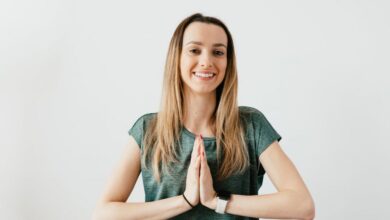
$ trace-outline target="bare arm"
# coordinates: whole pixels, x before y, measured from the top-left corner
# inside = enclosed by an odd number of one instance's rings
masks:
[[[269,218],[273,219],[277,218],[284,219],[299,219],[306,220],[314,218],[315,212],[314,203],[308,190],[294,165],[281,149],[278,142],[276,141],[262,153],[259,158],[263,166],[271,180],[276,187],[278,192],[270,194],[260,195],[253,195],[249,196],[245,195],[232,195],[227,205],[226,210],[227,213],[238,215],[259,218]],[[216,206],[216,198],[214,201],[214,210]]]
[[[119,163],[113,173],[102,196],[97,205],[93,214],[93,219],[97,220],[104,219],[167,219],[178,215],[191,209],[182,196],[177,196],[156,201],[150,202],[136,202],[126,203],[127,199],[131,193],[137,180],[141,170],[141,163],[140,150],[138,145],[132,136],[130,136],[130,140],[123,153],[123,155]]]

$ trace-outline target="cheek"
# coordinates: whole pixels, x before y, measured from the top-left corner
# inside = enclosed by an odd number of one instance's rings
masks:
[[[221,74],[220,74],[219,81],[222,82],[226,75],[227,63],[228,62],[224,61],[220,63],[219,64],[219,70]]]
[[[186,74],[185,74],[187,71],[185,67],[185,63],[183,62],[181,62],[180,65],[180,74],[183,80],[183,76],[184,78]]]
[[[180,65],[180,66],[182,73],[187,72],[189,71],[191,64],[191,63],[189,59],[184,57],[185,58],[181,58]]]
[[[220,71],[224,73],[226,72],[227,65],[227,61],[226,60],[222,60],[224,61],[221,61],[218,65]]]

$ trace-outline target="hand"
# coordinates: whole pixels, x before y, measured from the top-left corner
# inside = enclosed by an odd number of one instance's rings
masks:
[[[213,187],[213,182],[211,174],[210,169],[207,162],[207,157],[204,146],[203,139],[201,139],[200,142],[200,156],[201,160],[200,167],[200,200],[201,204],[211,209],[215,210],[216,208],[217,201],[216,192]]]
[[[197,136],[194,143],[192,152],[190,164],[188,168],[186,180],[186,188],[184,192],[184,195],[187,199],[192,205],[192,206],[196,206],[199,202],[200,200],[199,191],[200,191],[199,187],[199,183],[200,161],[200,141],[201,143],[200,137]]]

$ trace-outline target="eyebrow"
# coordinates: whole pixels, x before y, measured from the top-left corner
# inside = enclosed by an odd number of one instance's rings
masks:
[[[216,43],[212,45],[215,47],[222,47],[220,46],[227,48],[227,46],[222,43]],[[189,42],[185,45],[191,44],[204,45],[200,42],[196,41],[191,41]]]

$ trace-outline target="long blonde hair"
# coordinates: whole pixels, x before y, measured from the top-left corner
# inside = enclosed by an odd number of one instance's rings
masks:
[[[228,29],[219,19],[212,17],[207,17],[197,13],[188,17],[181,22],[176,29],[171,39],[167,55],[164,74],[162,95],[159,113],[149,123],[144,136],[144,146],[142,162],[145,166],[150,168],[148,161],[152,163],[153,175],[156,180],[160,183],[161,168],[169,173],[168,164],[178,162],[178,158],[177,147],[180,146],[180,132],[183,125],[183,83],[180,76],[180,57],[182,49],[183,39],[184,32],[187,26],[193,22],[201,22],[209,24],[213,24],[223,28],[228,38],[227,59],[227,64],[225,78],[216,89],[217,103],[214,114],[217,150],[217,160],[220,165],[218,170],[217,179],[222,180],[233,174],[244,172],[249,166],[249,158],[244,136],[245,132],[239,114],[237,102],[238,84],[235,53],[232,37]],[[222,164],[221,161],[221,151],[223,151]]]

